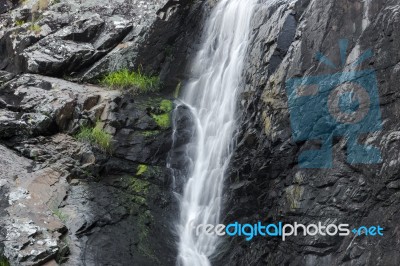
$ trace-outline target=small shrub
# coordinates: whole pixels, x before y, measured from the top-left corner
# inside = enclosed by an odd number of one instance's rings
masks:
[[[93,128],[87,127],[82,127],[80,131],[76,136],[77,139],[81,141],[88,142],[93,145],[95,145],[104,151],[107,152],[111,153],[112,149],[112,136],[104,131],[104,130],[97,126]]]
[[[105,76],[101,81],[102,84],[109,87],[119,89],[135,88],[137,89],[136,93],[141,93],[154,92],[159,90],[160,83],[158,77],[151,76],[147,76],[143,74],[139,71],[139,72],[130,71],[126,69],[110,73]]]

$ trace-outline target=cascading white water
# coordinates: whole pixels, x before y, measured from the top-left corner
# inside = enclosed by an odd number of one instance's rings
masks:
[[[182,102],[190,108],[196,120],[196,138],[193,144],[195,151],[194,168],[184,188],[181,204],[180,220],[178,226],[179,239],[178,254],[178,264],[186,266],[201,266],[210,265],[209,257],[215,252],[218,244],[218,237],[204,233],[196,236],[194,226],[201,224],[216,224],[220,223],[221,202],[224,174],[230,159],[234,142],[235,120],[235,111],[242,78],[243,67],[251,30],[250,24],[256,0],[221,0],[214,8],[206,25],[202,47],[194,60],[191,71],[191,79],[185,87]]]

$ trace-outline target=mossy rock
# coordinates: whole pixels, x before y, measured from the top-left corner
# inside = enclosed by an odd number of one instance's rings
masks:
[[[153,223],[153,217],[150,212],[151,211],[147,210],[139,214],[138,219],[138,230],[139,228],[138,235],[138,246],[139,252],[140,252],[145,256],[152,259],[153,260],[158,263],[159,263],[158,259],[156,257],[154,252],[150,247],[149,238],[150,228],[150,224]]]
[[[149,187],[151,184],[147,181],[134,177],[132,177],[131,184],[130,188],[131,187],[133,191],[134,192],[142,195],[146,195],[148,191]]]
[[[169,113],[164,113],[166,114],[162,114],[158,115],[152,114],[152,117],[158,126],[162,129],[166,129],[170,127],[171,125],[171,118]]]
[[[144,111],[148,112],[148,113],[153,119],[160,129],[163,130],[167,129],[171,127],[171,114],[174,108],[174,104],[171,100],[161,96],[155,96],[151,97],[142,98],[137,100],[137,106]],[[150,132],[145,130],[142,135],[146,137],[157,135],[161,131],[159,130]]]
[[[143,174],[148,170],[148,166],[143,164],[140,164],[137,169],[136,177],[137,176],[139,176]]]
[[[159,176],[162,174],[162,168],[158,167],[159,166],[141,164],[137,167],[136,171],[137,171],[135,175],[137,176],[135,177],[140,177],[140,179],[144,179],[149,180],[154,179],[154,177]]]
[[[145,137],[154,137],[160,134],[162,132],[159,130],[149,130],[147,131],[142,131],[141,134],[142,135]]]

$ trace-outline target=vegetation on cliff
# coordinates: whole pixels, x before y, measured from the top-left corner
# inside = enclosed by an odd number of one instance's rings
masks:
[[[77,139],[84,142],[88,142],[91,144],[96,146],[102,150],[111,153],[112,151],[112,136],[106,132],[101,128],[97,125],[93,128],[85,126],[81,128],[79,132],[76,136]]]
[[[171,125],[171,112],[173,109],[173,105],[172,101],[163,99],[160,103],[159,109],[160,113],[154,114],[156,113],[151,114],[152,117],[157,124],[161,129],[166,129],[170,127]]]
[[[125,69],[110,73],[104,76],[102,80],[101,79],[101,84],[116,89],[133,89],[134,94],[140,93],[155,92],[159,90],[160,84],[159,78],[155,76],[148,76],[144,74],[140,71],[134,72],[136,71],[130,71]]]
[[[8,261],[5,257],[1,256],[0,257],[0,266],[10,266],[9,262]]]

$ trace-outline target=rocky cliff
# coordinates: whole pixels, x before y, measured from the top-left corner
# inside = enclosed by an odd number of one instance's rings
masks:
[[[241,124],[237,148],[226,183],[225,204],[225,222],[239,221],[245,223],[261,221],[267,223],[285,222],[290,223],[345,223],[355,226],[380,224],[385,230],[383,238],[352,234],[347,237],[299,236],[283,241],[275,237],[260,237],[248,242],[237,237],[224,244],[228,251],[218,265],[398,265],[400,261],[398,250],[399,190],[399,157],[398,94],[397,84],[400,78],[399,65],[400,59],[398,51],[399,43],[399,1],[357,1],[327,0],[321,1],[299,0],[291,3],[277,2],[271,7],[261,4],[254,18],[252,46],[245,73],[246,83],[241,102]],[[360,134],[357,142],[378,147],[381,152],[381,162],[376,164],[356,164],[348,162],[349,145],[345,137],[335,137],[332,142],[333,167],[325,169],[308,169],[299,167],[299,155],[307,150],[321,148],[321,142],[310,137],[317,128],[307,128],[310,139],[296,142],[293,137],[294,130],[289,118],[293,115],[286,87],[288,79],[314,76],[329,75],[333,73],[350,71],[351,67],[356,71],[371,69],[376,70],[382,128],[373,132]],[[314,113],[323,113],[321,109],[315,111],[315,106],[308,106],[306,101],[301,107],[304,116],[312,117]],[[336,67],[332,67],[315,56],[317,52],[323,53]],[[346,57],[341,55],[339,41],[347,39]],[[373,52],[373,56],[364,61],[357,61],[368,48]]]
[[[192,117],[186,108],[180,107],[173,118],[176,125],[176,143],[172,143],[171,123],[159,125],[154,117],[158,115],[170,115],[171,108],[165,108],[165,103],[172,104],[174,92],[179,93],[180,84],[186,79],[186,67],[198,45],[201,29],[209,9],[216,1],[171,0],[129,1],[93,0],[14,1],[0,0],[0,253],[13,265],[175,265],[175,238],[171,225],[176,219],[176,201],[171,187],[174,183],[179,188],[184,180],[172,180],[171,171],[186,171],[187,163],[181,152],[192,136]],[[397,125],[399,96],[396,88],[400,75],[399,1],[317,0],[277,1],[261,0],[253,19],[251,42],[245,68],[245,85],[238,103],[238,143],[226,179],[223,216],[226,223],[237,221],[248,223],[256,222],[347,223],[355,226],[380,224],[386,229],[382,238],[351,235],[347,237],[298,237],[285,241],[275,238],[256,238],[249,242],[241,238],[227,238],[221,247],[222,252],[214,260],[215,265],[400,265],[398,226],[400,195],[399,165],[400,131]],[[381,150],[381,162],[376,164],[353,164],[346,161],[348,144],[345,138],[332,138],[333,167],[326,169],[308,169],[299,167],[299,156],[307,150],[320,148],[321,143],[312,139],[295,142],[291,122],[290,103],[286,87],[289,79],[348,71],[355,64],[355,70],[372,69],[376,71],[382,129],[359,136],[358,142],[371,144]],[[159,76],[163,85],[159,92],[135,96],[120,90],[111,90],[97,83],[103,75],[124,68]],[[83,128],[99,128],[111,137],[111,150],[81,139],[78,135]],[[369,48],[375,54],[359,64],[357,60]],[[345,63],[339,45],[340,40],[347,40]],[[315,58],[317,52],[323,53],[336,68],[332,68],[327,61]],[[310,115],[321,111],[304,106],[304,112]],[[166,167],[168,155],[172,159],[170,169]]]
[[[198,28],[203,20],[199,2],[157,0],[151,1],[29,1],[1,1],[0,30],[0,203],[1,208],[0,265],[25,265],[131,265],[132,261],[137,265],[173,265],[175,261],[174,237],[169,223],[176,215],[175,198],[172,194],[170,170],[166,166],[166,159],[171,146],[171,112],[173,108],[173,94],[184,77],[185,64],[196,44]],[[103,76],[121,69],[128,69],[160,77],[161,85],[157,93],[135,95],[123,90],[113,90],[98,83]],[[104,141],[99,143],[81,134],[96,134]]]

